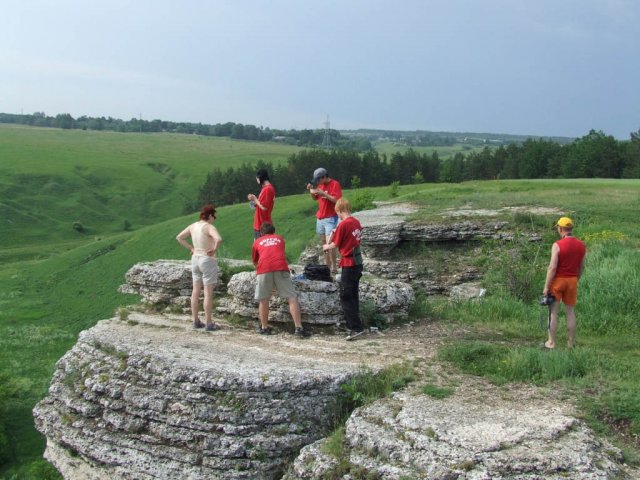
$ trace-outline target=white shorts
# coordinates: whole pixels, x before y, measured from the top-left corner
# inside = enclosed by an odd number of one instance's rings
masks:
[[[193,282],[196,283],[202,283],[205,285],[214,285],[218,283],[219,271],[216,260],[211,257],[202,255],[193,255],[191,259],[192,274]]]

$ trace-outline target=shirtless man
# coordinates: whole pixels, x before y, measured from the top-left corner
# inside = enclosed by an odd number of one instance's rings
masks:
[[[215,254],[223,240],[217,230],[212,224],[216,217],[216,210],[214,205],[208,204],[202,207],[200,214],[200,220],[188,226],[176,236],[176,240],[192,253],[191,262],[193,285],[191,300],[191,308],[194,328],[200,328],[205,327],[205,331],[214,331],[221,328],[212,321],[213,289],[218,281],[219,271],[216,260]],[[206,325],[201,322],[198,316],[200,291],[204,286],[204,306]],[[192,245],[185,240],[191,236]]]

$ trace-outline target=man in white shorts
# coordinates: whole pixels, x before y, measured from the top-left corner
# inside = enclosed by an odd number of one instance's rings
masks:
[[[191,308],[194,328],[203,328],[207,331],[219,330],[220,326],[212,322],[213,290],[218,281],[219,271],[215,255],[217,250],[222,242],[222,238],[212,223],[216,217],[216,210],[214,205],[208,204],[202,207],[200,214],[200,220],[190,225],[177,235],[176,240],[191,252],[192,256],[191,261],[193,285],[191,300]],[[206,325],[201,322],[198,316],[200,292],[204,285],[204,306]],[[185,240],[191,236],[192,245]]]

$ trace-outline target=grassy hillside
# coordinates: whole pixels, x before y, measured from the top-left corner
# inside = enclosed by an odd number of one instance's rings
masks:
[[[60,251],[102,235],[123,231],[126,221],[133,229],[182,215],[185,203],[195,198],[194,192],[203,183],[207,173],[215,167],[226,168],[246,162],[253,163],[259,160],[277,163],[283,161],[298,148],[285,145],[240,141],[223,138],[173,134],[125,134],[109,132],[36,128],[2,124],[0,128],[0,249],[0,263],[12,260],[38,258],[50,251]],[[82,225],[84,232],[73,230],[76,221]],[[47,245],[34,250],[33,245]]]
[[[579,343],[591,363],[577,382],[557,384],[580,397],[590,399],[584,410],[605,425],[607,418],[626,422],[636,435],[640,429],[640,388],[635,380],[640,374],[640,343],[636,312],[640,307],[637,292],[640,288],[640,228],[637,223],[637,213],[640,209],[640,181],[588,180],[474,182],[452,185],[413,185],[399,188],[399,195],[391,200],[389,187],[370,190],[377,200],[411,201],[425,208],[416,220],[458,221],[438,214],[447,208],[486,208],[527,205],[560,208],[578,221],[578,237],[589,238],[589,263],[581,288],[581,300],[578,306]],[[182,228],[195,219],[195,215],[182,216],[131,232],[123,232],[43,259],[11,263],[0,271],[0,380],[0,418],[3,414],[2,397],[8,395],[4,408],[12,458],[6,470],[0,472],[0,478],[39,478],[32,473],[47,466],[38,462],[44,447],[44,440],[34,429],[30,409],[45,395],[56,360],[73,345],[79,332],[112,315],[118,306],[131,303],[136,299],[115,292],[133,263],[164,258],[187,259],[187,253],[173,238]],[[451,323],[463,322],[466,330],[489,345],[498,337],[500,348],[513,344],[513,352],[525,351],[544,337],[537,323],[538,307],[518,298],[509,291],[509,278],[533,280],[529,288],[534,296],[539,296],[552,238],[553,216],[519,216],[505,213],[505,218],[519,226],[546,231],[544,244],[488,244],[476,262],[486,271],[487,300],[461,306],[421,297],[413,312],[414,318]],[[306,243],[313,240],[315,204],[305,195],[277,199],[274,220],[279,232],[285,236],[290,260],[296,259]],[[245,204],[221,208],[216,224],[224,239],[221,256],[248,259],[252,237],[252,213]],[[461,346],[481,356],[484,351],[470,340]],[[429,247],[420,254],[430,256]]]

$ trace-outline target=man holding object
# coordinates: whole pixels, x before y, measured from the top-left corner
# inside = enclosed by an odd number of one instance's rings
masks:
[[[553,244],[550,263],[547,272],[543,295],[550,293],[555,297],[555,302],[550,305],[550,316],[548,338],[544,345],[547,349],[555,349],[558,315],[561,300],[565,305],[565,311],[567,319],[568,339],[567,345],[570,349],[575,346],[576,328],[576,317],[574,308],[577,302],[577,283],[583,272],[586,248],[583,242],[572,236],[573,222],[569,217],[562,217],[556,223],[557,231],[561,239]]]
[[[330,178],[325,168],[317,168],[314,172],[311,182],[307,184],[306,188],[310,193],[312,198],[318,202],[318,206],[316,228],[316,233],[320,235],[321,243],[324,245],[328,244],[331,233],[336,227],[338,223],[338,216],[335,209],[335,204],[342,196],[341,186],[338,181]],[[324,251],[325,264],[329,266],[332,273],[337,273],[337,260],[336,253],[334,249],[325,250],[323,246]]]

